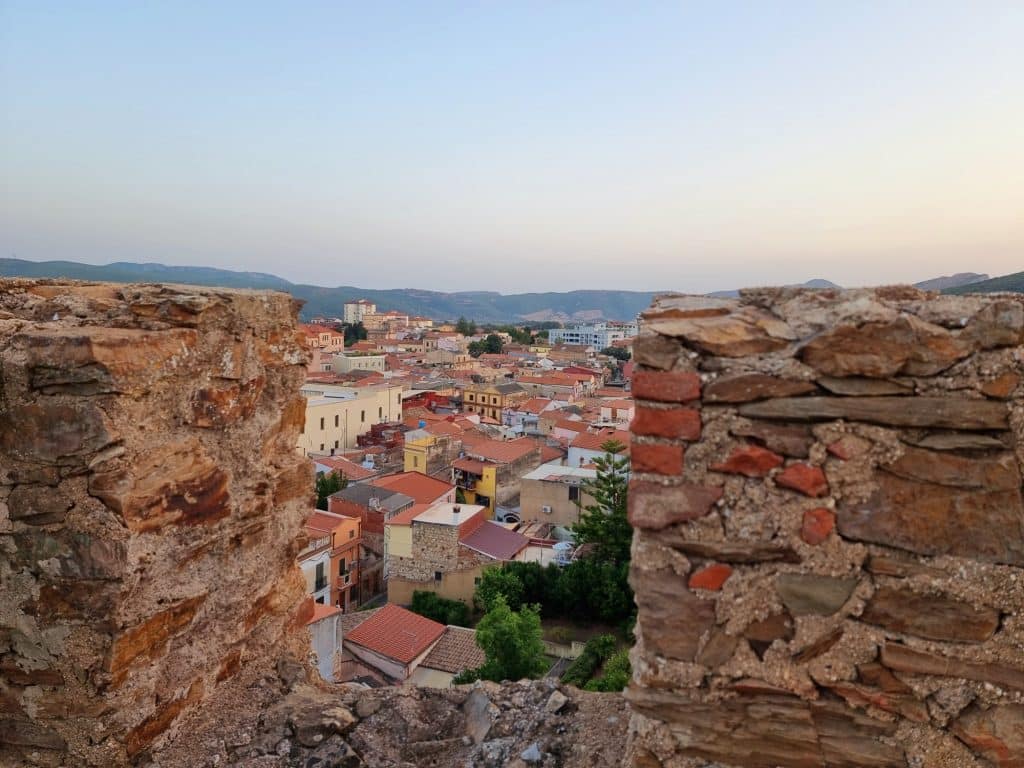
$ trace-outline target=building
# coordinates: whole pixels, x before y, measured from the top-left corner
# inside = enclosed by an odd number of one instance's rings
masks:
[[[298,555],[298,563],[306,580],[307,589],[316,604],[337,606],[345,613],[358,605],[358,589],[353,590],[358,584],[358,564],[360,557],[361,535],[361,524],[358,518],[318,510],[314,512],[306,522],[307,545]]]
[[[438,688],[447,688],[452,686],[456,676],[465,670],[479,668],[485,663],[486,657],[483,651],[477,644],[474,629],[448,625],[441,637],[411,674],[408,680],[419,687]]]
[[[332,359],[331,368],[335,373],[342,374],[357,370],[384,373],[386,369],[386,355],[359,351],[348,351],[343,353],[334,355]]]
[[[411,471],[378,477],[370,481],[373,486],[397,491],[411,497],[418,504],[424,504],[455,503],[455,486],[448,482],[431,477],[421,472]]]
[[[459,437],[463,431],[445,420],[437,423],[436,427],[432,425],[406,433],[404,448],[404,471],[419,471],[432,476],[440,476],[444,473],[450,473],[454,461],[459,457],[462,447]]]
[[[541,398],[572,403],[584,394],[584,384],[575,377],[562,375],[556,371],[537,375],[527,375],[518,377],[517,384],[528,393],[531,399]]]
[[[538,522],[570,527],[576,524],[586,507],[595,503],[593,498],[586,492],[585,485],[596,478],[596,470],[555,464],[544,464],[521,478],[520,519],[524,522]]]
[[[622,430],[606,429],[596,433],[586,432],[578,434],[571,442],[568,450],[567,465],[573,467],[584,467],[593,463],[596,458],[605,456],[605,452],[601,446],[608,441],[614,440],[625,446],[625,450],[618,455],[629,457],[630,432]]]
[[[467,384],[463,390],[463,412],[468,413],[475,413],[500,423],[502,419],[502,413],[506,408],[511,409],[529,399],[529,395],[520,384],[512,383],[505,384]]]
[[[364,299],[344,303],[343,310],[343,318],[345,323],[350,324],[362,323],[366,314],[372,314],[376,313],[377,309],[374,303]]]
[[[471,604],[477,583],[485,567],[523,557],[529,544],[528,538],[487,518],[487,509],[480,505],[443,503],[422,507],[418,505],[398,515],[386,524],[385,541],[389,575],[387,585],[389,603],[410,604],[414,591],[432,591],[445,598]]]
[[[608,322],[602,322],[588,325],[576,325],[568,328],[548,330],[548,339],[551,344],[560,344],[592,346],[599,350],[612,346],[614,341],[635,337],[639,332],[637,322],[624,323]]]
[[[341,628],[342,611],[337,606],[315,603],[313,615],[307,622],[307,629],[310,634],[311,647],[317,659],[317,669],[322,679],[328,682],[339,682],[339,665],[341,658],[343,636]]]
[[[301,390],[307,399],[304,426],[298,440],[298,449],[303,455],[318,454],[332,454],[337,451],[349,450],[358,446],[357,438],[369,432],[374,425],[402,421],[402,387],[398,385],[372,385],[365,387],[348,387],[307,382]]]
[[[493,517],[497,506],[506,504],[519,495],[520,477],[541,464],[541,448],[539,443],[529,438],[501,441],[467,434],[462,437],[463,455],[453,463],[453,478],[467,503],[483,505],[488,509],[488,516]]]

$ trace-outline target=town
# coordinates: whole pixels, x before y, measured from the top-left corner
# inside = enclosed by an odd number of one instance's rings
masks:
[[[362,298],[345,303],[341,317],[319,317],[300,327],[309,350],[304,424],[296,450],[315,463],[317,508],[306,524],[308,543],[297,558],[316,609],[308,625],[322,678],[377,686],[407,683],[440,688],[482,676],[497,680],[547,675],[599,690],[622,690],[629,676],[628,648],[635,608],[626,580],[631,536],[624,509],[629,455],[629,424],[633,418],[631,349],[638,321],[479,327],[470,319],[447,322],[385,310]],[[502,652],[489,659],[483,635],[478,643],[473,627],[478,622],[501,633],[525,633],[532,643],[521,659]],[[618,506],[622,524],[588,536],[587,514],[613,517]]]

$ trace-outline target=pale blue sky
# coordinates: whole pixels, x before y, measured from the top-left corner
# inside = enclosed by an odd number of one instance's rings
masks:
[[[122,260],[204,265],[272,272],[295,281],[334,285],[523,291],[598,287],[697,291],[825,277],[847,285],[922,279],[955,271],[1014,272],[1024,266],[1024,2],[1000,2],[480,3],[53,2],[0,0],[0,256],[104,262]]]

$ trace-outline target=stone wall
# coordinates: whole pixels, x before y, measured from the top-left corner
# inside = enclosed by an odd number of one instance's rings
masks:
[[[139,761],[178,729],[179,719],[208,699],[241,668],[272,664],[285,648],[309,639],[293,629],[309,614],[294,560],[302,521],[312,505],[312,466],[293,452],[305,409],[299,392],[307,351],[296,333],[297,307],[287,295],[171,286],[139,286],[0,279],[0,765],[116,766]]]
[[[630,761],[633,766],[844,766],[852,768],[1024,766],[1024,525],[1020,469],[1024,453],[1024,389],[1021,385],[1024,296],[950,297],[900,287],[851,291],[751,290],[735,301],[676,296],[661,297],[645,316],[644,334],[637,338],[630,516],[636,532],[631,576],[639,608],[633,683],[627,694],[634,708]]]

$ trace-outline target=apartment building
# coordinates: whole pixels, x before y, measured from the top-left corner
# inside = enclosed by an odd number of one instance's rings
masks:
[[[543,464],[535,470],[524,475],[521,480],[520,517],[523,522],[540,522],[569,527],[579,522],[580,516],[587,506],[594,505],[595,501],[586,491],[586,485],[596,479],[596,469],[565,466],[558,464]]]
[[[548,336],[549,342],[553,344],[562,344],[592,346],[598,349],[602,349],[612,346],[613,342],[636,336],[639,332],[637,322],[622,323],[610,322],[604,322],[586,325],[577,325],[561,329],[550,329]]]
[[[511,408],[529,399],[529,395],[523,387],[515,383],[505,384],[467,384],[463,391],[463,412],[468,413],[476,413],[500,423],[504,409]]]
[[[357,351],[350,351],[333,355],[331,368],[335,373],[342,374],[357,370],[384,373],[386,369],[386,355]]]
[[[363,387],[349,387],[308,382],[300,389],[307,399],[304,426],[299,437],[297,448],[303,455],[318,454],[328,454],[357,447],[357,437],[369,432],[374,425],[402,421],[402,385],[379,385]]]
[[[345,613],[358,605],[358,590],[353,589],[358,583],[358,564],[360,559],[361,527],[359,518],[317,510],[306,522],[307,545],[298,555],[297,560],[305,578],[308,592],[317,604],[338,606]]]
[[[374,303],[364,299],[344,303],[343,310],[343,318],[345,323],[352,324],[362,323],[366,314],[376,314],[377,308]]]

